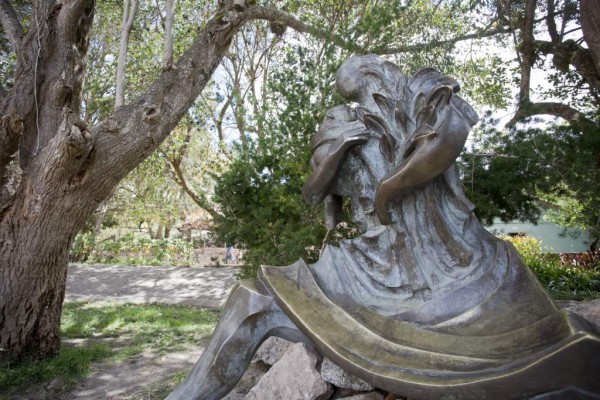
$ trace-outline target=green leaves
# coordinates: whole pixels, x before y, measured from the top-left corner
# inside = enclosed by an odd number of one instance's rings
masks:
[[[77,236],[71,252],[71,261],[101,264],[112,264],[158,266],[162,265],[177,266],[190,266],[193,258],[192,243],[180,239],[150,239],[143,237],[135,237],[130,233],[117,238],[110,238],[97,242],[95,235],[91,233],[84,233]]]
[[[600,152],[600,134],[596,132],[579,132],[568,126],[537,123],[537,128],[530,125],[522,129],[513,129],[508,132],[497,131],[488,118],[477,131],[475,147],[462,153],[460,164],[464,186],[468,196],[476,205],[476,214],[486,224],[491,224],[496,216],[504,221],[516,219],[536,222],[540,214],[539,201],[545,201],[560,208],[549,212],[549,216],[563,228],[587,227],[593,238],[600,237],[600,164],[597,159]]]
[[[218,181],[215,192],[224,217],[216,220],[219,234],[226,241],[245,246],[248,250],[244,259],[254,267],[260,264],[281,265],[289,264],[302,257],[309,261],[314,261],[315,248],[319,248],[325,232],[322,221],[321,208],[309,207],[301,197],[301,188],[309,173],[310,140],[325,112],[332,105],[331,77],[340,59],[329,45],[323,50],[328,57],[319,62],[314,59],[314,51],[302,45],[289,47],[279,66],[272,71],[269,83],[270,96],[264,110],[264,135],[250,142],[248,154],[237,158]]]

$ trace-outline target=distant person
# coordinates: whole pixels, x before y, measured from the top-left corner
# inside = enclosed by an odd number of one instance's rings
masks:
[[[227,244],[226,250],[225,263],[225,264],[229,264],[229,262],[230,260],[233,264],[235,260],[234,252],[234,249],[232,244]]]

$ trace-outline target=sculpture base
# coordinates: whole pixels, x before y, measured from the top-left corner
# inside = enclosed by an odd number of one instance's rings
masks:
[[[322,353],[343,368],[379,388],[411,398],[468,399],[521,399],[570,387],[594,393],[600,393],[600,381],[596,377],[600,366],[600,340],[588,321],[560,310],[520,330],[488,335],[462,335],[458,332],[442,333],[417,324],[382,316],[365,308],[348,310],[333,302],[320,288],[309,266],[301,260],[288,267],[262,267],[260,279],[267,287],[285,313]],[[550,338],[562,338],[549,343],[536,341],[544,333]]]

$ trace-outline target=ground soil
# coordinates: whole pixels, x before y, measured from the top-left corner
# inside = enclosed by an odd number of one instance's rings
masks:
[[[177,374],[186,374],[192,367],[204,349],[204,343],[185,350],[162,355],[155,352],[145,352],[118,363],[102,363],[95,366],[91,374],[74,385],[61,381],[57,379],[46,384],[30,388],[24,392],[11,395],[9,400],[108,400],[146,400],[163,399],[175,386],[172,378]]]

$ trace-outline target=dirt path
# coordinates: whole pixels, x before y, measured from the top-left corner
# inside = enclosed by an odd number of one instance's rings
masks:
[[[232,287],[236,282],[235,275],[239,270],[233,267],[214,268],[192,267],[122,266],[92,265],[71,265],[69,268],[65,301],[108,301],[118,303],[128,303],[143,304],[147,303],[180,304],[211,308],[222,308]],[[67,400],[75,399],[86,400],[98,400],[113,399],[117,400],[150,399],[164,398],[174,387],[173,377],[177,374],[184,374],[191,369],[204,349],[200,344],[187,350],[161,355],[154,352],[146,352],[120,363],[97,365],[92,373],[78,383],[76,387],[66,392],[59,387],[54,393],[54,399]],[[43,389],[46,395],[53,395],[53,387]]]
[[[76,387],[58,398],[62,400],[103,400],[107,399],[124,400],[156,398],[163,398],[175,387],[171,380],[177,373],[186,374],[192,367],[205,348],[198,346],[185,351],[174,352],[162,356],[153,352],[145,352],[120,363],[103,365],[78,383]]]
[[[177,386],[174,377],[179,374],[182,378],[186,375],[200,356],[205,347],[203,342],[202,345],[192,347],[186,350],[161,355],[155,352],[145,352],[129,358],[123,362],[111,363],[100,363],[95,365],[90,375],[82,379],[71,387],[61,380],[57,379],[43,385],[32,387],[21,393],[16,393],[9,396],[8,400],[156,400],[163,399]],[[1,400],[5,398],[0,395]]]
[[[213,268],[195,267],[128,266],[94,265],[83,265],[73,264],[69,266],[65,302],[82,301],[108,301],[118,303],[124,303],[145,304],[150,303],[190,305],[209,308],[222,308],[232,287],[236,283],[235,274],[240,270],[234,267]]]

